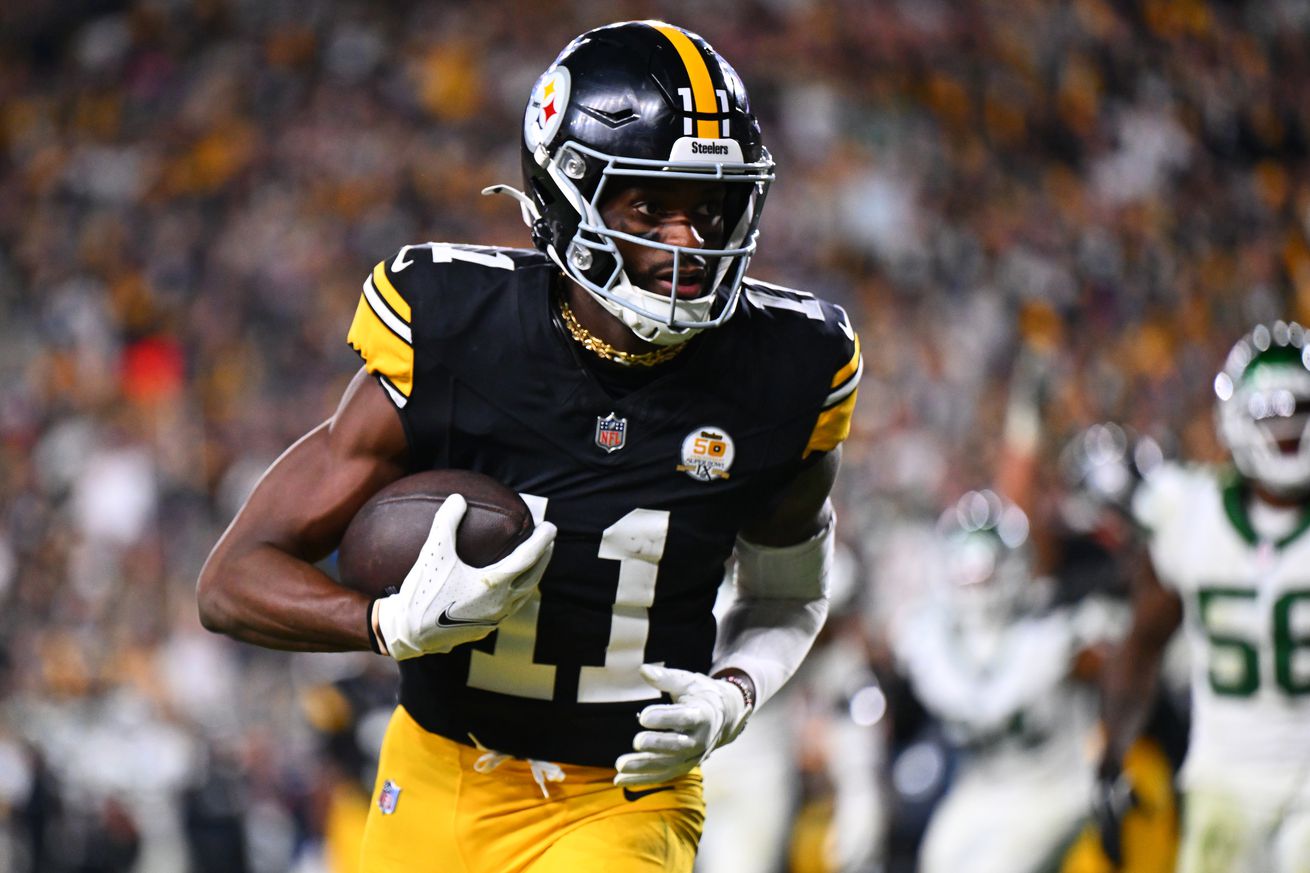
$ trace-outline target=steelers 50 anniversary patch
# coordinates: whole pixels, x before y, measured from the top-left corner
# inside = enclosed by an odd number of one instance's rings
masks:
[[[681,462],[677,467],[678,471],[685,472],[694,479],[706,482],[729,478],[729,471],[734,460],[735,450],[732,438],[721,428],[710,426],[696,428],[684,438],[681,448]]]

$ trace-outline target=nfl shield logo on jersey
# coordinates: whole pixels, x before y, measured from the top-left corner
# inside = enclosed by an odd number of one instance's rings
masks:
[[[595,437],[595,444],[610,454],[624,447],[626,439],[627,418],[619,418],[612,412],[607,416],[597,418]]]
[[[395,813],[398,802],[398,798],[402,788],[390,780],[385,780],[377,801],[380,811],[385,815],[390,815]]]

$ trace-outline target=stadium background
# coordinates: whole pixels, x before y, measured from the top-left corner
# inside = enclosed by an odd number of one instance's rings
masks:
[[[661,16],[701,33],[735,64],[748,86],[779,168],[752,273],[845,303],[861,331],[867,368],[842,484],[843,538],[856,555],[862,620],[874,665],[894,684],[881,626],[899,578],[878,571],[890,531],[933,515],[961,491],[1013,476],[1015,454],[1027,459],[1022,495],[1036,518],[1050,517],[1060,490],[1053,460],[1070,434],[1099,419],[1130,423],[1196,458],[1218,456],[1210,425],[1211,381],[1226,348],[1256,320],[1310,316],[1309,3],[1080,0],[755,0],[751,2],[371,3],[319,0],[29,0],[0,7],[0,823],[0,869],[51,871],[322,871],[333,789],[360,767],[353,715],[386,700],[389,664],[366,656],[288,656],[229,643],[198,627],[192,587],[202,559],[261,470],[292,440],[328,414],[357,361],[343,341],[363,276],[402,243],[426,240],[527,244],[511,201],[477,195],[490,182],[517,182],[521,111],[532,80],[576,32],[613,20]]]

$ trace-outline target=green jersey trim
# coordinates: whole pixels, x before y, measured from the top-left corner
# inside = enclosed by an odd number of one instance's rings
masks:
[[[1250,492],[1249,484],[1234,472],[1229,472],[1223,485],[1222,498],[1225,512],[1230,522],[1239,535],[1250,545],[1257,545],[1260,539],[1251,522],[1247,510],[1247,498]],[[1275,547],[1281,549],[1292,543],[1310,528],[1310,504],[1303,508],[1301,517],[1296,526],[1291,532],[1274,542]]]

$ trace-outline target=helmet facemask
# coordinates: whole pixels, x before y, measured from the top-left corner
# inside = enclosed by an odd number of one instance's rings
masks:
[[[1304,330],[1298,325],[1279,322],[1271,328],[1261,325],[1234,347],[1224,371],[1215,378],[1215,389],[1219,399],[1216,409],[1218,431],[1240,473],[1277,495],[1296,496],[1310,492],[1310,352],[1305,347]]]
[[[576,230],[562,256],[553,245],[547,250],[569,277],[593,295],[609,311],[641,339],[661,346],[684,342],[698,331],[723,324],[734,312],[749,262],[756,248],[760,216],[772,175],[772,163],[767,158],[755,164],[719,162],[711,164],[686,160],[655,161],[611,156],[570,140],[548,159],[544,169],[578,215]],[[600,212],[608,197],[625,186],[643,181],[681,180],[726,185],[724,222],[731,226],[722,248],[701,248],[673,245],[607,227]],[[703,293],[694,298],[678,297],[676,286],[665,295],[632,284],[617,242],[643,246],[673,254],[672,272],[676,277],[688,258],[705,261],[711,271]],[[592,190],[588,197],[580,183]]]

